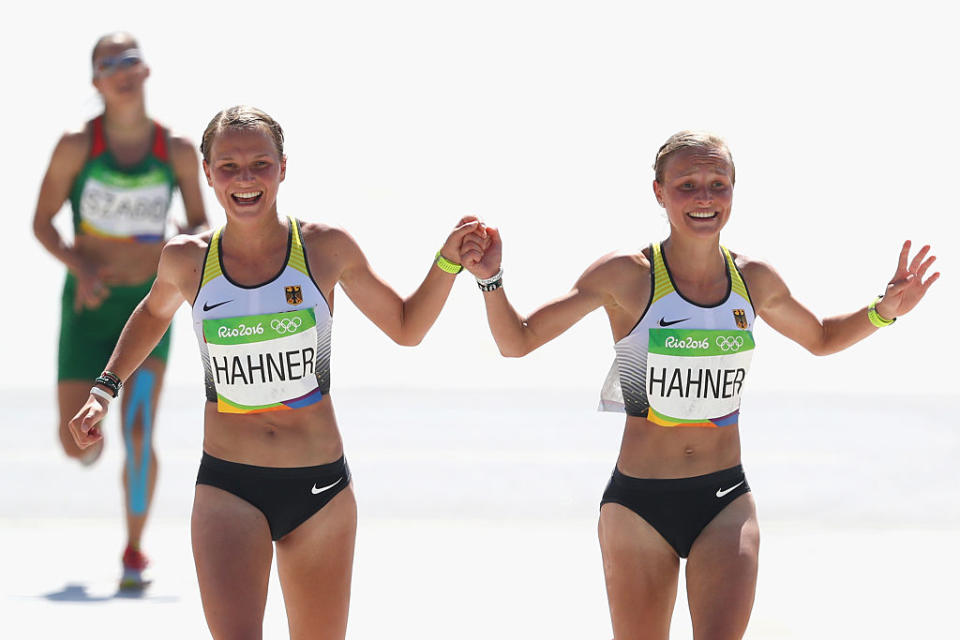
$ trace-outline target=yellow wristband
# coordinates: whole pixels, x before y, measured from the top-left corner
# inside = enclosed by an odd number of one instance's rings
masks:
[[[877,312],[876,307],[879,302],[882,298],[882,296],[878,296],[868,307],[868,318],[873,325],[878,328],[886,327],[892,324],[896,321],[896,318],[892,319],[887,319],[883,317]]]
[[[435,258],[435,263],[439,268],[445,272],[457,275],[463,268],[461,264],[458,264],[448,260],[442,256],[441,251],[437,251]]]

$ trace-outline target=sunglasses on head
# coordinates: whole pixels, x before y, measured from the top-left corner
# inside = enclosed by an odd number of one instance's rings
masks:
[[[143,62],[143,57],[139,50],[134,48],[126,50],[115,56],[101,58],[94,63],[94,77],[106,77],[111,75],[118,71],[128,69]]]

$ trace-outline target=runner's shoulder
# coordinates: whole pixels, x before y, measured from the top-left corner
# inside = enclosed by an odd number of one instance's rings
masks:
[[[607,306],[621,305],[623,301],[629,298],[631,293],[643,289],[644,283],[649,283],[649,264],[645,256],[639,251],[620,250],[608,253],[594,261],[582,274],[574,286],[582,293],[600,295]]]
[[[761,279],[773,276],[777,276],[775,269],[769,263],[764,260],[746,255],[732,250],[730,250],[730,254],[733,259],[735,264],[742,274],[749,279]]]
[[[177,263],[184,261],[202,261],[208,249],[214,230],[208,229],[198,234],[179,234],[167,241],[163,249],[162,260],[173,261]]]
[[[610,282],[629,281],[639,277],[649,277],[650,263],[647,257],[642,251],[630,250],[618,250],[606,254],[598,259],[587,268],[582,277],[603,280]]]
[[[182,162],[190,164],[192,169],[199,165],[199,155],[197,149],[193,143],[188,137],[169,132],[169,146],[171,159],[174,163],[178,163]]]
[[[88,124],[80,128],[68,130],[62,133],[58,144],[72,148],[77,148],[85,151],[90,144],[91,134]]]
[[[767,301],[776,298],[786,293],[787,289],[784,281],[774,267],[766,261],[731,251],[731,257],[743,276],[755,307],[763,306]]]
[[[89,154],[91,142],[91,137],[88,125],[80,129],[66,131],[60,137],[55,148],[53,156],[53,162],[63,163],[68,165],[81,166],[85,163]]]
[[[158,269],[158,279],[176,283],[183,289],[192,289],[199,280],[200,275],[204,268],[205,259],[213,231],[209,230],[195,235],[183,234],[175,236],[166,242],[161,254]]]
[[[353,251],[358,249],[358,243],[344,228],[324,223],[299,220],[304,244],[308,251],[321,251],[325,253],[334,252]]]

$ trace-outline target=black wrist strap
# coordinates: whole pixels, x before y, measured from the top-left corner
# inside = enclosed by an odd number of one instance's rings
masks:
[[[496,280],[492,282],[486,283],[482,283],[478,281],[478,286],[481,291],[488,292],[493,291],[502,287],[502,276]]]
[[[119,391],[123,384],[119,377],[115,374],[109,371],[105,371],[95,379],[95,383],[106,387],[112,394],[115,399],[118,395]]]

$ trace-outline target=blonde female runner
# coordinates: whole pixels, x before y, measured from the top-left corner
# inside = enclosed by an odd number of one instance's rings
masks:
[[[754,343],[752,329],[756,316],[816,355],[835,353],[863,339],[912,310],[940,274],[924,277],[934,259],[925,245],[911,260],[909,242],[904,243],[895,272],[882,297],[852,312],[821,320],[795,299],[776,271],[768,264],[722,247],[719,237],[731,214],[735,179],[734,161],[726,144],[714,135],[685,131],[672,136],[657,152],[653,190],[670,223],[669,237],[638,252],[606,255],[588,268],[568,293],[523,317],[512,308],[503,289],[500,234],[495,228],[482,229],[466,238],[462,256],[482,288],[490,329],[503,356],[521,357],[561,334],[592,310],[603,307],[609,319],[617,358],[604,387],[602,407],[627,413],[619,458],[601,502],[599,532],[614,637],[624,640],[667,639],[676,596],[681,558],[686,558],[686,583],[695,639],[742,637],[752,609],[757,576],[759,532],[754,501],[741,464],[738,418],[741,391],[746,382]]]
[[[164,250],[154,286],[129,319],[107,366],[69,427],[82,449],[100,439],[98,425],[118,387],[159,342],[177,308],[186,300],[191,306],[206,378],[203,453],[197,480],[191,527],[194,557],[206,621],[214,638],[260,638],[269,574],[275,548],[291,638],[343,639],[346,628],[356,524],[356,504],[330,393],[330,344],[335,285],[339,285],[362,312],[399,345],[418,345],[437,317],[458,273],[461,239],[479,226],[475,219],[463,218],[445,240],[418,289],[403,299],[373,271],[354,239],[342,229],[278,214],[278,193],[286,171],[283,130],[273,118],[258,109],[240,106],[219,112],[206,128],[201,145],[204,172],[226,214],[227,224],[214,232],[174,238]]]

